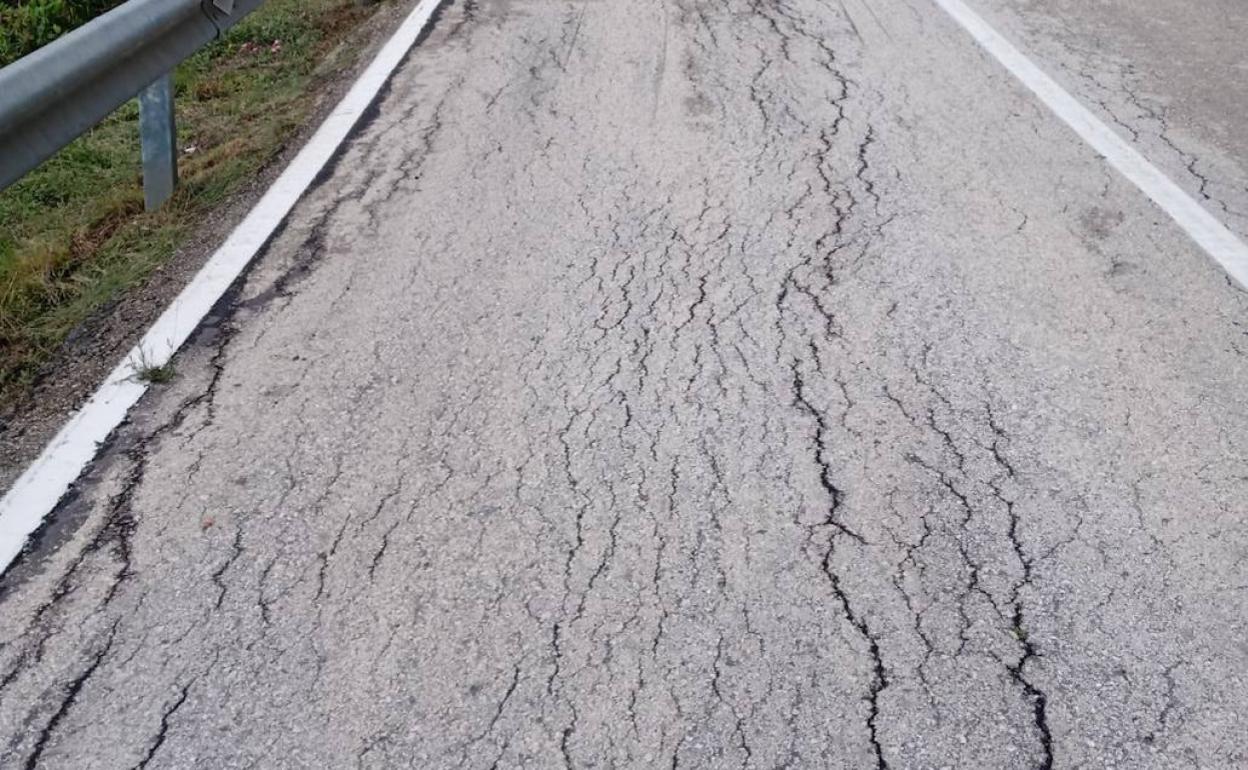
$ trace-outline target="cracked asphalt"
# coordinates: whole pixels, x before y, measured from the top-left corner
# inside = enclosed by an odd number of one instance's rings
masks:
[[[178,378],[150,393],[3,584],[0,599],[0,765],[7,767],[440,767],[1223,768],[1248,766],[1248,397],[1248,298],[1170,220],[1095,156],[928,1],[468,0],[448,3],[348,149],[178,361]],[[1167,171],[1233,207],[1238,167],[1211,135],[1160,124],[1138,95],[1176,80],[1118,68],[1109,47],[1047,55],[1039,61],[1060,70],[1076,60],[1121,125],[1178,147]],[[1067,3],[977,3],[1026,41]]]

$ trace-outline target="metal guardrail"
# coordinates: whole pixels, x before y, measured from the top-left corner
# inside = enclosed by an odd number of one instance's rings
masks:
[[[149,210],[156,208],[171,195],[176,178],[176,149],[171,72],[175,67],[260,5],[264,0],[131,0],[0,70],[0,189],[8,187],[136,95],[140,95],[140,131],[142,139],[145,201]]]

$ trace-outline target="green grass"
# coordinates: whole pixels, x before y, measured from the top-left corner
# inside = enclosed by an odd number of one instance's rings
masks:
[[[164,384],[172,381],[176,375],[175,364],[171,360],[162,365],[157,365],[150,363],[142,358],[137,365],[136,377],[142,382],[153,384]]]
[[[0,0],[0,67],[52,41],[62,34],[79,26],[106,11],[121,4],[125,0]]]
[[[26,390],[42,367],[76,326],[143,281],[173,254],[200,222],[272,160],[312,112],[317,82],[353,63],[353,47],[338,45],[372,11],[351,0],[271,0],[218,41],[183,64],[175,74],[181,184],[173,199],[159,212],[143,213],[135,102],[127,105],[0,196],[0,405],[10,402]]]

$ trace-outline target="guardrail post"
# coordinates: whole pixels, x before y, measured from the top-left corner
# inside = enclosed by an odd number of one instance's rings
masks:
[[[148,212],[157,209],[172,196],[177,179],[177,153],[173,79],[171,73],[166,73],[141,91],[139,95],[141,145],[145,207]]]

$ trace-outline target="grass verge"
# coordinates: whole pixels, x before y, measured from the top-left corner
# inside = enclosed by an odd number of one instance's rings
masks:
[[[125,0],[0,0],[0,67],[50,42],[66,32],[85,23],[106,11],[121,4]]]
[[[27,389],[70,332],[156,271],[214,210],[270,163],[316,108],[318,85],[354,65],[358,49],[343,44],[353,29],[373,13],[373,4],[352,0],[271,0],[220,39],[183,64],[175,74],[181,187],[161,212],[143,213],[137,125],[137,103],[131,102],[15,185],[0,193],[0,408],[15,401]]]

